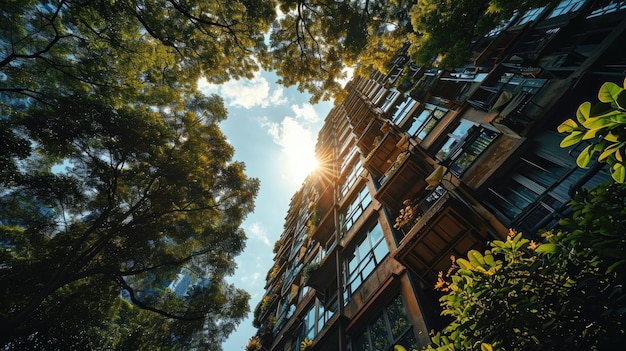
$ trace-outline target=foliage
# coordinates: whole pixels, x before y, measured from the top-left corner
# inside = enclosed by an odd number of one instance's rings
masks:
[[[306,265],[303,270],[303,275],[305,279],[305,281],[317,270],[322,266],[322,263],[320,262],[313,262]]]
[[[420,219],[421,217],[419,210],[419,202],[409,199],[408,199],[403,202],[404,208],[400,209],[399,213],[395,220],[393,228],[398,229],[404,229],[407,225],[411,226],[408,229]]]
[[[186,2],[151,0],[131,3],[127,1],[12,0],[4,3],[0,34],[0,262],[0,343],[11,349],[169,349],[215,350],[247,313],[249,294],[225,282],[224,277],[233,273],[235,256],[242,252],[246,240],[240,224],[252,209],[259,181],[246,177],[244,164],[232,160],[234,151],[218,127],[227,116],[221,97],[199,95],[196,85],[201,76],[214,83],[251,76],[258,65],[255,56],[265,53],[264,34],[275,15],[273,3],[259,0]],[[166,289],[183,267],[194,272],[205,283],[192,285],[183,297]]]
[[[305,351],[309,349],[312,345],[313,344],[312,340],[307,339],[309,338],[305,338],[301,341],[300,346],[300,351]]]
[[[626,311],[626,293],[623,289],[626,273],[624,266],[626,256],[622,237],[626,223],[624,212],[626,186],[605,184],[592,191],[581,194],[571,203],[572,217],[563,221],[564,229],[543,233],[544,242],[540,243],[527,239],[512,230],[506,240],[497,240],[489,243],[489,249],[481,253],[475,250],[470,251],[466,258],[458,258],[447,274],[440,273],[436,288],[446,293],[440,299],[444,315],[452,317],[453,321],[442,331],[433,336],[429,350],[529,350],[533,349],[552,350],[609,350],[626,340],[626,327],[623,322]]]
[[[224,277],[234,272],[234,257],[244,249],[245,235],[239,225],[252,208],[259,181],[245,177],[243,164],[231,160],[233,150],[216,125],[226,117],[221,98],[196,95],[159,110],[138,103],[113,109],[96,97],[76,95],[68,98],[59,97],[55,106],[34,103],[23,113],[12,118],[13,132],[28,141],[33,148],[1,185],[0,208],[0,239],[2,243],[0,280],[2,340],[15,346],[34,338],[58,339],[55,333],[59,320],[69,330],[87,339],[81,342],[99,342],[98,337],[114,332],[116,316],[120,314],[119,291],[124,290],[135,309],[147,310],[167,318],[162,324],[188,321],[203,335],[191,333],[177,335],[182,342],[219,341],[239,323],[248,309],[248,294],[225,283]],[[208,280],[209,284],[197,293],[183,297],[167,296],[159,294],[184,266],[193,269]],[[104,329],[100,336],[90,329]]]
[[[281,78],[279,82],[287,86],[297,85],[298,90],[312,93],[312,102],[329,99],[342,90],[339,81],[345,79],[344,67],[357,66],[358,71],[371,72],[372,67],[379,67],[393,58],[404,43],[408,29],[408,10],[414,1],[408,0],[342,1],[320,0],[279,0],[280,10],[285,16],[274,22],[270,31],[270,55],[261,61],[266,69],[276,71]]]
[[[411,44],[409,55],[418,65],[430,66],[436,58],[440,58],[439,67],[449,69],[463,66],[471,56],[471,47],[473,42],[487,33],[502,21],[511,18],[516,10],[523,11],[533,7],[538,7],[555,1],[545,0],[515,1],[517,2],[497,0],[469,0],[457,1],[423,0],[416,3],[409,12],[413,31],[408,36]]]
[[[245,351],[262,351],[262,346],[258,338],[258,337],[255,336],[251,338],[246,346]]]
[[[576,113],[576,120],[568,119],[558,126],[558,132],[563,133],[569,133],[561,142],[560,146],[564,148],[583,143],[589,143],[580,153],[576,160],[578,167],[585,168],[598,152],[598,161],[607,163],[610,167],[611,175],[616,182],[622,183],[626,181],[626,164],[623,159],[626,155],[626,79],[621,87],[611,82],[607,82],[602,85],[598,93],[599,103],[593,105],[589,102],[585,102],[580,105]]]

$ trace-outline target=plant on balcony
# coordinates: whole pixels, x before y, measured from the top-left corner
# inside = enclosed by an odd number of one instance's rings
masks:
[[[245,351],[262,351],[262,347],[261,343],[258,338],[258,337],[255,336],[251,338],[245,348]]]
[[[418,221],[421,217],[419,210],[419,204],[415,201],[408,199],[403,202],[404,208],[400,209],[399,214],[396,218],[393,226],[395,229],[408,231]]]
[[[384,176],[385,180],[390,178],[394,175],[397,170],[408,157],[410,152],[406,151],[404,152],[403,152],[398,155],[393,163],[385,173]]]
[[[576,120],[568,119],[558,126],[558,132],[563,133],[569,133],[561,142],[560,146],[566,148],[586,141],[590,144],[581,151],[576,161],[579,167],[585,168],[589,163],[596,153],[598,153],[597,161],[609,164],[612,177],[616,182],[624,183],[626,179],[626,164],[623,160],[626,156],[626,78],[622,87],[610,82],[603,83],[598,93],[598,98],[600,102],[592,106],[591,102],[585,102],[579,106],[576,115]]]
[[[371,149],[365,159],[363,163],[367,163],[373,156],[374,155],[377,148],[380,144],[381,142],[381,138],[380,136],[376,136],[373,141]]]
[[[273,330],[276,323],[276,317],[274,316],[270,316],[267,320],[259,329],[259,334],[262,342],[267,342],[271,340],[273,338],[274,334],[274,330]]]
[[[321,267],[321,262],[312,262],[305,266],[303,270],[303,274],[305,281],[308,281],[311,275],[317,270]]]
[[[312,340],[307,339],[309,338],[304,338],[301,342],[300,347],[300,351],[305,351],[309,349],[312,345],[313,344]]]

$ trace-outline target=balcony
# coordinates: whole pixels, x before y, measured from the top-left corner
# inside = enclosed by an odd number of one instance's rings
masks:
[[[357,145],[364,154],[368,154],[373,148],[375,144],[377,138],[379,139],[384,133],[381,128],[384,124],[389,123],[389,121],[381,118],[373,118],[367,122],[366,128],[363,128],[362,132],[359,136],[356,132],[357,126],[355,126],[355,134],[358,138]]]
[[[376,112],[368,109],[368,113],[361,114],[360,118],[355,118],[352,123],[353,129],[353,134],[358,138],[356,139],[361,139],[364,135],[374,133],[380,134],[380,128],[383,124],[383,120],[380,116],[380,113],[374,113]],[[369,137],[373,140],[373,137]]]
[[[372,148],[369,152],[364,162],[364,167],[374,174],[380,176],[386,172],[400,153],[406,150],[402,145],[398,145],[402,138],[402,136],[398,133],[387,133],[379,139],[379,141],[376,145],[372,145]]]
[[[326,287],[330,285],[337,278],[337,273],[335,257],[341,245],[333,245],[321,260],[320,262],[310,262],[304,269],[305,284],[313,288],[317,291],[324,291]]]
[[[488,235],[485,220],[481,218],[463,201],[459,199],[449,191],[442,196],[437,201],[424,215],[402,241],[394,255],[395,259],[399,261],[428,284],[433,284],[437,279],[438,272],[448,270],[451,264],[451,256],[459,257],[464,255],[471,249],[482,249],[485,245]]]
[[[427,185],[425,178],[432,173],[434,166],[434,162],[419,146],[399,154],[380,180],[381,185],[374,197],[393,211],[400,210],[402,203],[406,198],[415,198],[421,196],[425,191]]]

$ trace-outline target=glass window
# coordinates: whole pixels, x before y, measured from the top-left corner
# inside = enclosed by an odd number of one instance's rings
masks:
[[[487,148],[500,133],[480,125],[474,125],[470,122],[463,120],[456,130],[448,135],[448,139],[444,145],[437,154],[437,158],[441,160],[445,159],[445,163],[455,175],[460,176]]]
[[[345,181],[341,186],[341,198],[344,198],[352,187],[355,185],[360,176],[363,171],[363,167],[359,158],[354,163],[350,172],[346,177]]]
[[[346,303],[352,294],[356,291],[367,277],[373,272],[376,267],[384,258],[388,254],[389,250],[383,238],[382,229],[377,221],[376,224],[366,232],[355,247],[353,251],[346,259],[346,288],[344,292]]]
[[[598,1],[594,3],[590,12],[587,18],[590,18],[604,15],[609,13],[616,12],[622,10],[626,7],[626,1],[620,0],[610,0],[608,1]]]
[[[440,160],[446,159],[456,145],[460,143],[466,136],[471,127],[475,125],[474,123],[464,119],[462,119],[459,125],[452,133],[448,133],[446,141],[440,149],[436,154],[436,158]]]
[[[352,339],[351,348],[352,351],[387,351],[392,350],[394,345],[401,345],[408,350],[415,349],[419,350],[420,348],[412,330],[412,327],[408,319],[408,315],[401,296],[397,296],[389,305],[384,307],[374,320],[366,326],[362,332]]]
[[[400,94],[399,91],[395,90],[390,90],[384,101],[380,107],[380,109],[384,111],[385,112],[392,106],[396,99]]]
[[[517,15],[517,11],[514,12],[514,13],[509,19],[505,20],[501,20],[501,22],[494,28],[485,35],[485,37],[487,37],[491,38],[496,36],[500,33],[505,29],[507,28],[507,27]]]
[[[414,137],[418,137],[420,139],[424,139],[428,134],[432,130],[445,114],[447,110],[439,108],[433,105],[427,105],[425,109],[418,114],[415,115],[412,122],[407,131],[408,134]]]
[[[551,12],[547,18],[553,18],[566,13],[578,11],[585,1],[586,0],[562,0]]]
[[[531,9],[524,14],[516,23],[516,25],[522,25],[531,21],[533,21],[542,13],[545,8],[546,7],[541,7],[539,8]]]
[[[342,234],[345,234],[352,226],[369,205],[371,202],[371,198],[367,186],[363,185],[362,189],[358,193],[346,209],[340,213],[340,219],[342,227]]]
[[[409,97],[406,100],[399,104],[391,119],[393,123],[397,125],[398,123],[402,121],[408,112],[416,105],[417,101]]]

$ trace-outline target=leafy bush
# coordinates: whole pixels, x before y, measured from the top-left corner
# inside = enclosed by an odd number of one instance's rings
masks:
[[[543,242],[539,243],[528,239],[512,230],[506,239],[490,242],[488,250],[481,252],[472,249],[465,258],[458,258],[446,275],[441,271],[435,288],[445,293],[440,300],[443,310],[442,314],[453,318],[452,322],[440,332],[433,336],[429,350],[614,350],[616,345],[626,342],[626,293],[623,287],[626,280],[626,259],[624,234],[626,227],[626,184],[604,184],[595,189],[578,195],[570,205],[572,212],[570,217],[562,221],[563,229],[542,233]]]
[[[563,149],[583,142],[589,143],[578,156],[576,162],[581,168],[585,168],[597,152],[599,162],[605,162],[609,165],[612,176],[616,182],[623,183],[626,179],[626,166],[624,160],[626,145],[626,79],[622,87],[610,82],[603,83],[598,93],[598,98],[600,102],[592,106],[591,102],[585,102],[580,105],[576,113],[576,120],[568,119],[558,126],[558,132],[563,133],[570,133],[562,141],[560,145]]]

